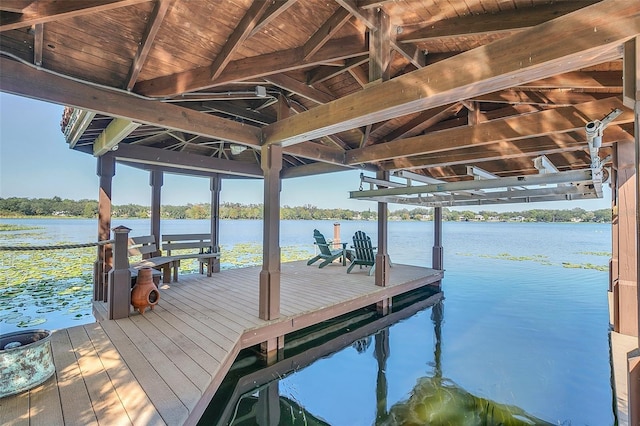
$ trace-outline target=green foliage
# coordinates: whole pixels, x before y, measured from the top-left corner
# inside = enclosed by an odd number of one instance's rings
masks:
[[[611,209],[589,211],[579,208],[568,210],[531,210],[519,212],[503,212],[481,211],[477,213],[469,211],[460,211],[443,208],[443,221],[510,221],[533,222],[591,222],[602,223],[611,221]],[[51,216],[86,217],[96,217],[98,209],[97,201],[89,200],[63,200],[58,197],[50,199],[13,198],[0,199],[0,217]],[[339,208],[331,209],[323,209],[309,204],[301,206],[283,206],[280,210],[281,220],[377,220],[377,210],[357,211]],[[180,206],[161,206],[161,217],[167,219],[209,219],[211,207],[208,203]],[[263,204],[255,204],[223,203],[220,207],[220,219],[263,219]],[[405,208],[389,212],[390,220],[432,220],[433,212],[431,208],[418,207],[410,210]],[[150,207],[133,204],[120,206],[112,206],[112,216],[118,218],[149,218],[151,214]]]
[[[22,225],[8,224],[0,224],[0,232],[11,231],[19,231],[32,230],[39,229],[39,227]]]

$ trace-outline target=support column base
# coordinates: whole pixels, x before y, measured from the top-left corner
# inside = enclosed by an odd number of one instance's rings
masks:
[[[375,259],[375,285],[379,286],[386,287],[389,281],[390,263],[391,265],[389,254],[383,254],[377,253]]]
[[[376,304],[377,313],[384,316],[390,314],[392,311],[392,300],[391,298],[387,298],[380,301]]]
[[[260,354],[262,358],[267,366],[271,365],[280,360],[284,359],[284,336],[280,336],[261,343],[260,346]]]
[[[629,425],[640,425],[640,349],[636,349],[627,354],[628,387]]]
[[[119,270],[110,270],[108,277],[108,319],[112,320],[115,319],[127,318],[130,313],[131,287],[131,272],[127,269],[121,269]]]
[[[259,318],[265,320],[271,320],[279,318],[280,309],[280,271],[274,271],[262,270],[260,273],[259,296]]]

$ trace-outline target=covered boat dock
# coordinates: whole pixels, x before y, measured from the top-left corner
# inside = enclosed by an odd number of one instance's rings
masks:
[[[273,359],[298,314],[309,324],[324,321],[323,308],[308,301],[295,307],[287,297],[287,267],[279,256],[281,180],[348,170],[361,170],[365,176],[350,185],[351,198],[375,201],[378,213],[374,286],[351,296],[342,284],[327,293],[326,276],[311,279],[336,306],[357,309],[350,297],[376,304],[382,313],[390,312],[395,277],[405,267],[391,264],[388,254],[387,228],[388,202],[433,207],[434,239],[431,265],[421,265],[422,286],[443,272],[441,212],[447,206],[601,198],[608,183],[612,194],[612,251],[610,281],[613,332],[630,337],[632,350],[614,351],[615,368],[627,379],[628,401],[617,408],[619,424],[640,422],[640,363],[638,186],[640,147],[640,2],[623,0],[559,0],[543,4],[533,0],[399,1],[375,0],[199,1],[177,0],[3,0],[0,4],[0,91],[68,106],[61,125],[69,148],[95,156],[100,189],[97,240],[110,242],[112,182],[118,164],[149,171],[151,231],[159,248],[161,192],[164,173],[179,173],[211,180],[211,239],[214,251],[219,248],[219,196],[225,179],[262,179],[264,183],[263,265],[237,284],[251,304],[229,304],[238,320],[223,325],[241,336],[256,321],[271,330],[246,342],[261,345],[266,359]],[[126,412],[126,400],[104,369],[131,351],[138,351],[123,328],[158,327],[171,304],[197,304],[190,290],[165,289],[167,302],[143,318],[129,309],[130,275],[118,263],[126,262],[126,252],[109,245],[97,250],[94,300],[107,319],[95,325],[58,333],[71,369],[59,366],[56,379],[91,377],[87,390],[108,393],[120,408],[85,403],[69,408],[82,414],[91,409],[107,423]],[[43,392],[0,400],[3,417],[15,423],[38,419],[37,400],[56,394]],[[218,375],[210,373],[212,382],[187,385],[181,403],[186,408],[168,423],[193,422],[201,407],[196,395],[212,394]],[[138,356],[142,369],[129,368],[125,383],[135,383],[150,361]],[[216,362],[230,363],[237,340],[235,336]],[[120,328],[124,344],[104,338]],[[188,311],[206,322],[212,311]],[[139,415],[160,416],[161,404]],[[221,277],[241,272],[222,271],[211,277],[211,284]],[[199,277],[192,282],[194,289],[208,280]],[[339,315],[342,309],[332,308],[329,315]],[[88,357],[75,356],[88,347]]]

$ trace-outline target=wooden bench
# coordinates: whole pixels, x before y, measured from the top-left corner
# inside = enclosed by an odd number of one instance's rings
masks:
[[[155,237],[153,235],[129,237],[128,257],[141,256],[140,260],[133,262],[129,262],[129,268],[132,278],[132,283],[137,278],[138,270],[147,267],[152,268],[154,280],[158,284],[160,275],[162,275],[164,283],[168,283],[170,279],[173,259],[167,256],[154,256],[158,251],[155,241]],[[162,273],[158,270],[161,269]]]
[[[207,268],[207,277],[212,275],[214,260],[220,257],[220,252],[214,251],[211,234],[166,234],[162,236],[162,248],[168,258],[172,259],[171,267],[173,268],[173,280],[178,282],[178,271],[180,264],[180,260],[189,259],[197,259],[199,262],[199,272],[203,275],[205,264]],[[188,253],[172,254],[174,251],[192,250],[194,252]]]

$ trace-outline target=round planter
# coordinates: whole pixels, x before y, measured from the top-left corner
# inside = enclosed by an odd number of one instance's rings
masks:
[[[50,340],[51,332],[46,330],[26,330],[0,335],[0,378],[0,397],[16,394],[30,389],[44,382],[53,375],[55,371]]]

